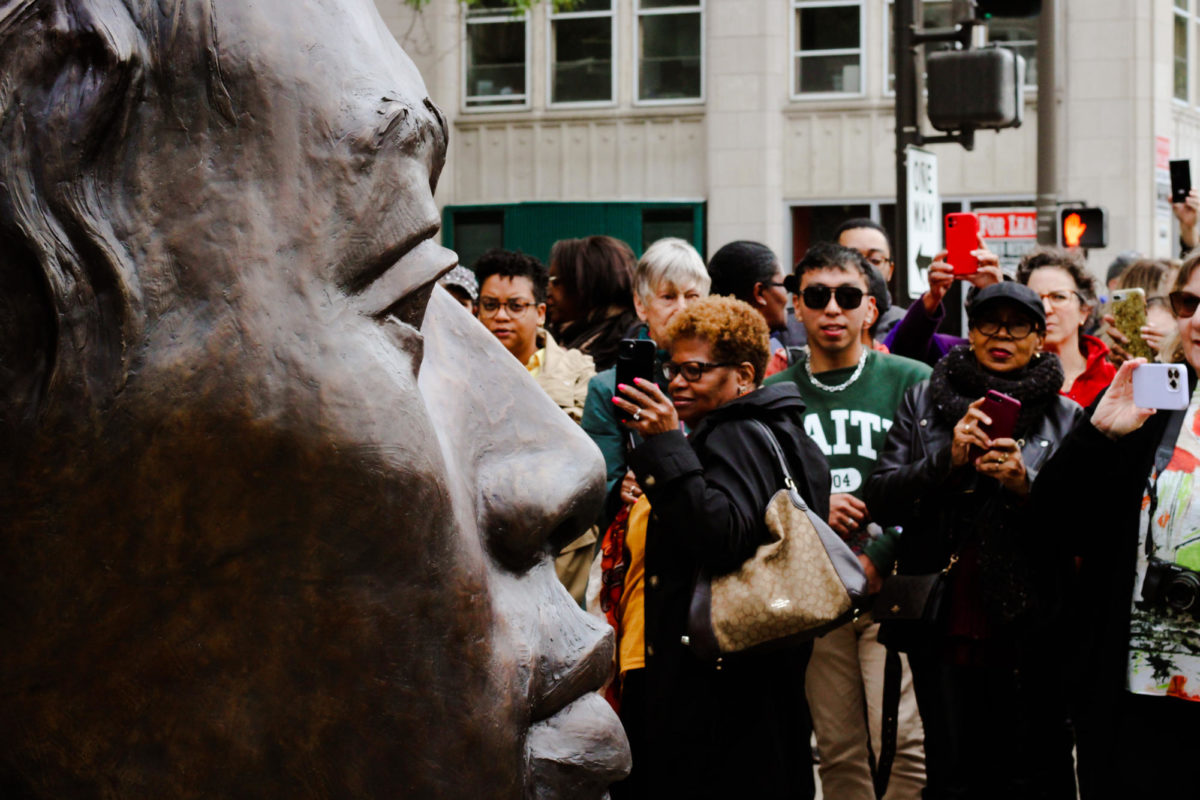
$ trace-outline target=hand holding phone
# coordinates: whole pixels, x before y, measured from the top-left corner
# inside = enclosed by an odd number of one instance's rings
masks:
[[[1190,160],[1184,160],[1170,160],[1169,167],[1171,186],[1171,203],[1185,203],[1192,186],[1190,171]]]
[[[993,390],[988,390],[979,409],[990,419],[992,423],[980,423],[980,431],[990,440],[1005,438],[1013,438],[1021,406],[1021,402],[1006,394]],[[986,452],[981,448],[973,446],[969,457],[972,461]]]
[[[656,345],[651,339],[627,339],[620,340],[615,370],[617,385],[635,385],[635,378],[642,378],[653,383],[655,379],[654,371],[655,365]],[[625,420],[629,418],[628,413],[618,407],[617,412],[619,419]]]
[[[945,220],[945,242],[947,254],[946,260],[953,268],[953,275],[960,276],[973,274],[978,271],[979,263],[973,252],[979,247],[979,222],[977,214],[966,212],[947,213]]]
[[[1155,354],[1153,350],[1143,337],[1141,331],[1142,327],[1146,325],[1146,302],[1144,289],[1138,288],[1114,290],[1108,313],[1114,318],[1115,326],[1127,341],[1124,349],[1133,357],[1153,358]]]
[[[1187,409],[1190,400],[1185,369],[1179,364],[1146,363],[1136,366],[1132,375],[1133,401],[1136,407],[1170,410]]]

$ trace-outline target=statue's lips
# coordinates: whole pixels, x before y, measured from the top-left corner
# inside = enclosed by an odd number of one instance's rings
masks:
[[[554,664],[543,664],[535,671],[531,693],[533,701],[531,720],[536,723],[551,717],[584,695],[596,692],[603,687],[611,672],[614,661],[615,639],[612,629],[605,626],[603,633],[596,636],[590,646],[569,665],[562,674],[554,674],[556,669]]]
[[[578,800],[606,797],[607,786],[629,774],[631,758],[627,739],[620,721],[603,697],[591,691],[551,717],[532,726],[527,737],[527,752],[531,785],[535,787],[539,798],[560,798]]]

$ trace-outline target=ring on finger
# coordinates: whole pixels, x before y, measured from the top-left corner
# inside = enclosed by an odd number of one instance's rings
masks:
[[[640,421],[640,417],[641,409],[637,409],[634,414],[632,418],[635,421]]]

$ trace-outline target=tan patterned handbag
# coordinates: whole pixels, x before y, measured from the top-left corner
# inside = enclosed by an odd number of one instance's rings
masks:
[[[687,643],[699,657],[710,660],[729,653],[802,642],[813,638],[849,620],[857,603],[866,596],[866,576],[856,555],[835,531],[807,506],[796,488],[782,450],[772,431],[763,422],[751,421],[767,436],[782,473],[784,486],[769,500],[764,517],[770,537],[737,571],[714,578],[702,574],[697,580],[689,611]]]

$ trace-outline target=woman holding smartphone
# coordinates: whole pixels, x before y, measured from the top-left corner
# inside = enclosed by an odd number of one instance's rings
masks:
[[[969,344],[952,349],[935,367],[930,379],[908,391],[896,416],[877,468],[867,481],[866,501],[880,525],[901,527],[897,572],[909,575],[947,574],[941,615],[924,622],[884,622],[879,640],[908,653],[925,735],[927,798],[993,797],[1074,798],[1071,742],[1062,695],[1057,611],[1071,567],[1069,553],[1046,545],[1038,520],[1029,513],[1028,498],[1042,465],[1084,413],[1078,404],[1058,394],[1064,377],[1058,357],[1039,351],[1047,328],[1042,299],[1026,286],[1005,281],[980,290],[969,310]],[[1010,430],[997,430],[1003,408],[1016,410]],[[991,416],[985,404],[990,391],[1005,396]]]
[[[1044,470],[1034,490],[1034,506],[1049,525],[1067,537],[1081,559],[1077,619],[1068,629],[1077,635],[1072,647],[1078,658],[1074,696],[1080,790],[1082,798],[1196,796],[1196,781],[1191,769],[1200,717],[1200,621],[1196,593],[1200,586],[1200,503],[1195,487],[1200,476],[1200,401],[1194,393],[1200,360],[1200,255],[1184,262],[1169,298],[1175,313],[1191,402],[1185,410],[1171,411],[1139,407],[1134,396],[1134,375],[1145,363],[1141,358],[1125,362],[1087,421],[1073,432]]]

